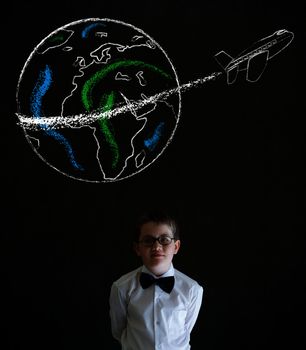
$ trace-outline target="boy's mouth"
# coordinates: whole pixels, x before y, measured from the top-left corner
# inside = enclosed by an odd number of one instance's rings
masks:
[[[164,254],[157,253],[153,253],[152,255],[151,253],[151,257],[164,257]]]

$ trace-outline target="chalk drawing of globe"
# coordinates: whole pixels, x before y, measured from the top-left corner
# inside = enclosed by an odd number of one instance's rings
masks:
[[[57,29],[40,42],[30,54],[20,74],[16,93],[17,115],[25,121],[20,124],[30,145],[40,158],[48,165],[64,175],[78,180],[90,182],[114,182],[133,176],[149,166],[164,152],[173,137],[179,121],[181,106],[181,97],[178,78],[174,67],[166,53],[159,44],[143,31],[130,24],[110,19],[89,18],[73,22]],[[175,94],[167,95],[161,92],[177,89]]]

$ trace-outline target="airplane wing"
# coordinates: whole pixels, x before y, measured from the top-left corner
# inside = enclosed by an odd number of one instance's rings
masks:
[[[230,63],[234,61],[234,58],[232,57],[224,51],[221,51],[216,54],[215,55],[214,57],[220,66],[226,71],[227,75],[227,80],[228,84],[231,84],[235,82],[238,74],[238,65],[234,64],[231,66],[230,67]]]
[[[236,81],[238,74],[239,68],[238,70],[238,65],[234,65],[234,66],[227,70],[227,82],[228,84],[232,84]]]
[[[247,67],[246,79],[251,82],[256,82],[261,76],[264,71],[267,64],[267,61],[269,57],[269,51],[267,50],[259,53],[249,59]]]

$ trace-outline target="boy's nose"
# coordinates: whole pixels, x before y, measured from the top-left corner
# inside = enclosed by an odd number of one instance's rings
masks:
[[[152,247],[156,249],[157,248],[162,248],[162,246],[158,240],[157,240],[153,243]]]

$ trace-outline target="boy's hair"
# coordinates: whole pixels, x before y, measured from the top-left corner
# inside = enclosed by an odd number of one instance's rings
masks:
[[[174,217],[162,210],[151,210],[153,211],[148,211],[139,216],[137,221],[136,224],[134,238],[134,242],[138,243],[141,231],[141,227],[145,224],[151,222],[153,222],[157,224],[164,224],[168,225],[171,229],[175,240],[179,240],[180,239],[179,234],[179,230],[177,222]]]

